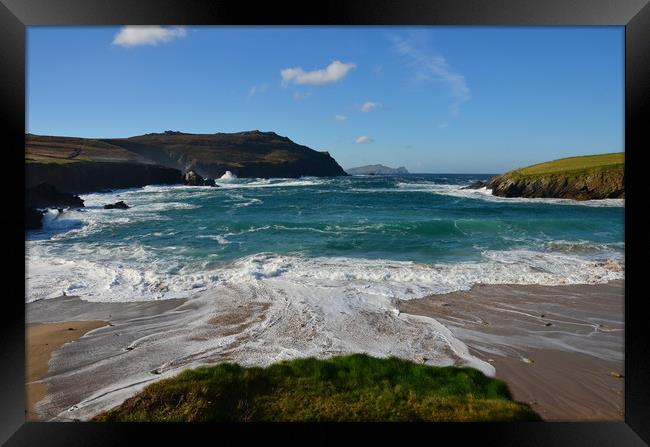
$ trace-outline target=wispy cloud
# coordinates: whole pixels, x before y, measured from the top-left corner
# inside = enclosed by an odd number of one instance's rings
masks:
[[[294,92],[293,96],[295,100],[303,100],[311,96],[313,94],[310,92],[301,92],[297,91],[295,92]]]
[[[255,96],[256,94],[260,94],[266,92],[268,85],[266,84],[263,84],[259,85],[253,85],[249,90],[249,97]]]
[[[300,67],[281,69],[282,86],[286,87],[291,83],[303,85],[314,85],[318,86],[333,83],[339,81],[345,77],[351,69],[355,68],[357,64],[351,63],[344,63],[336,60],[326,67],[327,68],[311,71],[305,71]]]
[[[348,116],[344,115],[335,115],[335,120],[340,122],[348,120]]]
[[[365,113],[369,112],[373,109],[382,106],[378,102],[368,101],[366,102],[360,106],[360,110]]]
[[[374,142],[374,139],[368,136],[364,136],[361,136],[355,140],[355,143],[358,144],[369,144]]]
[[[174,40],[180,38],[185,37],[187,33],[184,27],[141,26],[140,26],[123,26],[114,38],[112,44],[126,47],[130,47],[142,45],[156,45]]]
[[[464,76],[452,69],[445,58],[434,54],[421,42],[417,42],[413,39],[407,39],[393,35],[393,48],[399,55],[407,59],[410,65],[415,71],[415,77],[419,80],[438,80],[443,82],[448,86],[450,93],[454,100],[449,107],[449,111],[452,116],[458,116],[460,112],[460,108],[461,104],[471,99],[471,93]]]

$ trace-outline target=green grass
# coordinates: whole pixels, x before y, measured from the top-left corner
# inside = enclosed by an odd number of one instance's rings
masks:
[[[590,171],[603,171],[613,169],[622,169],[624,166],[624,153],[613,153],[584,156],[570,157],[537,164],[512,171],[511,174],[515,176],[538,176],[552,174],[583,174]]]
[[[527,406],[512,401],[505,382],[485,377],[480,371],[471,368],[433,367],[393,358],[381,359],[362,354],[356,354],[323,360],[311,358],[276,363],[266,368],[245,368],[235,364],[226,363],[186,371],[173,378],[154,383],[118,407],[95,417],[94,421],[506,421],[539,420],[538,416]]]

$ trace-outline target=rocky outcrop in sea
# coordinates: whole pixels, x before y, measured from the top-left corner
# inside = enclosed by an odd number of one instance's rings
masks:
[[[129,209],[130,207],[123,201],[119,201],[113,204],[108,204],[104,205],[103,209]]]
[[[42,218],[44,214],[42,209],[51,208],[58,209],[60,213],[64,208],[80,208],[84,207],[84,202],[79,196],[72,194],[59,191],[56,187],[50,184],[42,182],[25,190],[25,229],[38,229],[42,227]]]

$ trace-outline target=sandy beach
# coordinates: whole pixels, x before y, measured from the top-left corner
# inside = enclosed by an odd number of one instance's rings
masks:
[[[81,337],[88,332],[108,324],[104,321],[69,321],[67,322],[28,324],[26,328],[26,348],[27,352],[26,361],[26,421],[40,421],[39,414],[34,411],[36,403],[46,396],[46,386],[39,381],[47,376],[49,361],[53,352],[65,344],[73,341]]]
[[[162,314],[166,311],[174,308],[185,301],[176,299],[152,302],[120,303],[90,303],[73,296],[69,296],[26,304],[26,382],[26,419],[31,421],[48,420],[77,397],[78,387],[73,383],[62,393],[53,389],[46,383],[55,376],[67,374],[66,370],[56,366],[51,362],[52,357],[62,353],[64,347],[74,349],[74,345],[85,335],[96,329],[110,329],[114,322],[135,321]],[[100,362],[99,358],[94,357],[92,352],[84,351],[85,363]],[[92,382],[92,378],[87,379]]]
[[[620,421],[624,420],[624,338],[623,325],[624,285],[622,280],[600,285],[541,286],[497,285],[477,285],[469,291],[433,296],[418,300],[401,301],[399,307],[401,312],[432,317],[447,326],[455,336],[467,344],[471,353],[493,365],[497,376],[508,384],[515,400],[528,403],[547,421]]]
[[[601,285],[542,286],[488,285],[477,286],[468,291],[398,302],[399,310],[405,318],[409,315],[432,317],[447,327],[453,335],[466,344],[471,354],[495,367],[497,376],[508,384],[515,400],[527,403],[545,419],[551,421],[623,420],[624,386],[623,337],[623,281],[615,281]],[[142,377],[123,389],[113,387],[115,399],[123,394],[125,398],[152,381],[174,374],[177,366],[144,376],[136,371],[152,369],[170,352],[162,349],[170,338],[164,334],[184,318],[191,318],[198,301],[177,299],[147,302],[113,303],[87,302],[74,296],[28,303],[28,409],[31,419],[61,419],[62,411],[72,416],[80,411],[64,411],[84,400],[87,411],[104,409],[101,404],[103,387],[131,374]],[[254,326],[268,308],[251,302],[245,305],[240,293],[233,295],[233,302],[205,321],[214,337],[235,337],[221,355],[210,354],[204,361],[213,362],[238,359],[231,356],[253,340],[243,330]],[[200,329],[188,341],[209,336]],[[148,347],[147,358],[142,357],[143,341]],[[46,377],[47,387],[37,381]],[[136,359],[123,355],[136,352]],[[67,342],[66,348],[54,352]]]

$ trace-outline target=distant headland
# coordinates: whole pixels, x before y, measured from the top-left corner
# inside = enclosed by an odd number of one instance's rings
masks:
[[[347,169],[346,172],[351,175],[380,175],[403,174],[409,174],[408,170],[404,167],[393,168],[389,167],[379,164],[373,165],[368,165]]]

